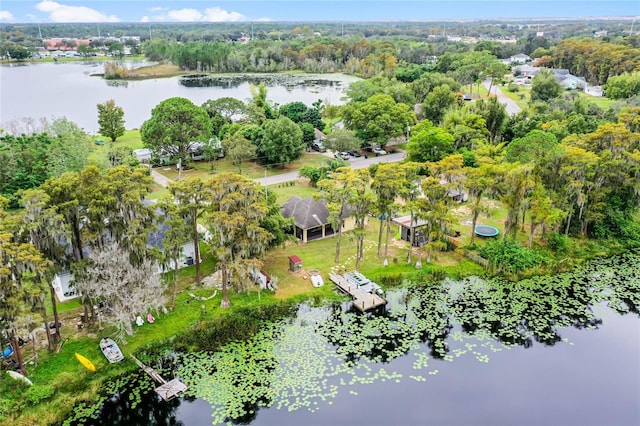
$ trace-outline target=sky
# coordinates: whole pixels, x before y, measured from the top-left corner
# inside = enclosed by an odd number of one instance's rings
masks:
[[[151,0],[38,0],[1,0],[0,5],[0,23],[58,23],[81,22],[220,22],[265,21],[409,21],[487,19],[498,18],[527,18],[634,17],[640,21],[640,0],[447,0],[385,0],[295,0],[173,1]]]

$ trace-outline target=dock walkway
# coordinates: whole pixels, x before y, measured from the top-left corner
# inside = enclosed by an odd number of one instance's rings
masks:
[[[342,276],[336,273],[330,273],[329,276],[330,280],[343,292],[352,296],[354,307],[363,312],[376,308],[376,307],[386,305],[386,300],[376,294],[369,293],[361,289],[360,286],[350,282]]]
[[[135,362],[151,377],[158,383],[161,384],[155,390],[156,393],[166,401],[173,399],[182,392],[186,391],[189,388],[176,377],[168,382],[152,368],[144,364],[135,357],[136,356],[131,355]]]

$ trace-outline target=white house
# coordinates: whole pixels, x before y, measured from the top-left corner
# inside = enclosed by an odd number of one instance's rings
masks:
[[[74,276],[70,272],[66,271],[55,275],[54,279],[52,282],[53,287],[57,297],[60,302],[64,302],[79,297],[73,285]]]
[[[152,151],[150,149],[146,148],[141,148],[143,149],[137,149],[133,151],[133,155],[143,164],[147,164],[151,162]]]
[[[523,64],[527,63],[531,61],[531,59],[528,55],[521,53],[519,53],[503,60],[502,61],[503,63],[507,65],[516,64]]]
[[[601,97],[605,96],[605,92],[601,86],[590,86],[586,83],[584,90],[585,93],[590,95],[592,96]]]
[[[74,287],[74,275],[68,271],[64,271],[55,275],[52,284],[59,301],[63,302],[74,299],[80,296],[76,291]],[[163,241],[166,233],[169,229],[168,224],[160,223],[155,231],[150,232],[147,242],[147,247],[154,248],[164,252]],[[182,245],[178,262],[178,269],[195,264],[195,247],[192,240]],[[160,266],[156,272],[158,274],[166,272],[175,268],[175,263],[173,259],[169,259],[168,264]],[[158,212],[159,217],[162,217],[160,212]],[[144,202],[148,205],[150,202]]]

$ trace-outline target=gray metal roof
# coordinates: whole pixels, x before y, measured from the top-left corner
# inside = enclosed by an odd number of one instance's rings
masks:
[[[311,197],[303,199],[294,195],[281,208],[282,215],[286,218],[294,217],[296,226],[303,229],[315,228],[329,223],[329,212],[324,201],[321,200],[317,201]]]

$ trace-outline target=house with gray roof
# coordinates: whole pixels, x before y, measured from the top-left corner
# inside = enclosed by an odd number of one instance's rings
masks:
[[[332,236],[336,233],[331,224],[329,218],[329,211],[324,201],[320,200],[316,201],[311,197],[303,199],[294,195],[281,208],[282,215],[286,218],[293,218],[295,222],[294,231],[295,236],[304,242],[320,239]],[[349,214],[347,208],[343,214],[343,220],[348,218]],[[350,227],[346,220],[343,226],[343,231]]]
[[[517,76],[528,77],[533,75],[539,71],[539,68],[526,64],[524,65],[519,65],[512,68],[512,73]]]

